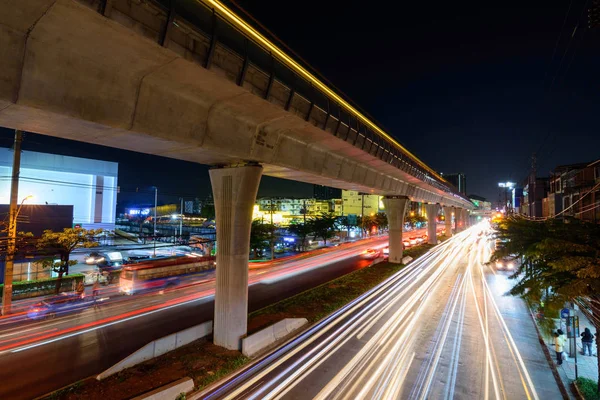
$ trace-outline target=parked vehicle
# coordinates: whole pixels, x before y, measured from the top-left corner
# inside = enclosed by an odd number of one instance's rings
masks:
[[[31,306],[27,313],[28,318],[35,320],[46,318],[53,318],[58,315],[86,308],[93,304],[93,300],[89,298],[86,298],[84,294],[74,293],[62,293],[62,294],[52,297],[46,299]]]

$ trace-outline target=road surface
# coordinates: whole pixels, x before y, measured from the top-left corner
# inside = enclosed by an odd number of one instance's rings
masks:
[[[491,252],[490,242],[478,236],[484,225],[479,225],[452,238],[377,287],[312,327],[274,352],[204,393],[207,399],[281,399],[542,399],[546,400],[562,398],[539,343],[533,323],[523,302],[519,299],[503,296],[510,286],[507,272],[494,270],[485,264]]]
[[[212,319],[213,311],[214,276],[212,272],[202,276],[192,285],[180,287],[166,293],[130,296],[116,296],[117,287],[107,287],[100,296],[109,299],[101,306],[43,321],[27,321],[23,314],[0,319],[0,399],[27,399],[42,395],[78,380],[97,374],[151,341],[169,334]],[[368,265],[372,261],[362,259],[360,253],[370,247],[383,247],[388,244],[385,236],[345,245],[311,257],[250,270],[249,309],[253,311]],[[37,299],[15,303],[23,311]],[[406,234],[413,237],[414,231]]]

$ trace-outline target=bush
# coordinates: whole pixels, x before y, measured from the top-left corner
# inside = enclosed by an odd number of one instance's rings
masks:
[[[23,281],[19,281],[13,282],[13,296],[25,295],[29,293],[43,292],[47,291],[52,294],[55,289],[57,278],[56,276],[55,278],[50,278],[37,280]],[[71,274],[62,277],[61,289],[70,289],[73,285],[77,286],[78,282],[84,279],[84,274]],[[4,284],[0,284],[0,294],[3,294]]]
[[[579,389],[585,400],[600,400],[600,395],[598,392],[598,387],[597,382],[591,379],[579,377],[575,382],[575,383]]]

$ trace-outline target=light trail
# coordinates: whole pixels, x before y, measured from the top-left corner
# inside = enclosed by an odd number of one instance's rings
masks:
[[[468,388],[469,398],[498,399],[514,398],[515,386],[504,384],[520,379],[522,388],[519,397],[539,400],[529,374],[493,296],[484,272],[485,259],[490,255],[487,240],[479,240],[474,234],[485,225],[457,235],[414,262],[378,286],[310,328],[219,386],[209,388],[200,395],[207,399],[282,399],[301,396],[321,400],[462,398]],[[464,352],[465,334],[470,345],[484,349],[473,353],[475,363],[459,363],[460,358],[472,356]],[[509,352],[500,354],[503,359],[498,359],[495,348],[505,344],[509,347]],[[474,368],[472,377],[461,369],[467,364]],[[465,326],[480,325],[476,332]],[[472,388],[472,378],[481,384]],[[423,344],[429,344],[429,350],[425,352]],[[487,277],[503,277],[488,273]],[[421,340],[423,332],[429,337]],[[496,330],[496,324],[505,326]]]
[[[198,302],[209,301],[214,295],[214,278],[207,279],[202,278],[190,284],[185,284],[170,290],[165,290],[163,294],[155,293],[133,296],[119,296],[104,304],[98,309],[90,307],[74,314],[61,315],[50,321],[45,320],[36,322],[32,322],[27,325],[17,324],[21,319],[11,321],[15,326],[8,325],[1,331],[2,337],[19,336],[11,340],[0,341],[0,356],[9,352],[17,352],[44,345],[93,331],[154,314],[158,312]],[[270,269],[262,270],[250,270],[249,275],[249,285],[268,284],[285,278],[288,273],[292,276],[319,268],[323,268],[332,263],[345,260],[354,257],[366,248],[383,245],[385,237],[376,238],[353,243],[343,249],[325,253],[284,264],[278,264]],[[96,319],[86,323],[79,323],[81,319],[97,318],[100,311],[114,315]],[[107,294],[116,293],[118,289],[112,286],[108,291],[102,290],[100,294],[103,298]],[[20,335],[26,331],[33,332],[38,330],[37,334]],[[197,288],[193,293],[188,293],[190,288]],[[73,325],[61,329],[58,327],[71,324]],[[39,298],[33,302],[40,302]],[[173,298],[164,298],[169,295]],[[8,320],[3,321],[8,324]]]

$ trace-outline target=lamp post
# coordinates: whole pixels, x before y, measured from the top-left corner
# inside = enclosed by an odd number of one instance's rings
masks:
[[[11,203],[9,219],[8,234],[7,251],[4,275],[4,288],[2,298],[2,315],[7,315],[11,313],[12,303],[12,288],[14,265],[14,257],[16,249],[17,219],[20,212],[25,201],[32,198],[32,194],[23,198],[18,208],[14,207],[12,199],[14,191],[14,197],[16,197],[16,190],[12,190],[11,191]]]
[[[156,186],[154,186],[155,194],[154,210],[153,227],[153,236],[152,234],[153,240],[153,256],[155,259],[156,255],[156,230],[157,210],[157,192],[158,190]]]

